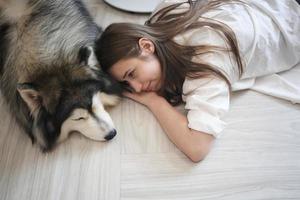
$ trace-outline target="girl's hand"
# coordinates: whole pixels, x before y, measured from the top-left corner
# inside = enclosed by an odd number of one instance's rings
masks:
[[[157,100],[155,99],[159,99],[163,98],[160,96],[155,92],[148,92],[136,93],[124,92],[123,95],[131,99],[148,107],[151,106],[149,105]]]

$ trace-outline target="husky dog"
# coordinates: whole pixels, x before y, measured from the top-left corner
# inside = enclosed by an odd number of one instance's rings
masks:
[[[94,140],[104,141],[112,139],[116,134],[113,121],[104,107],[116,105],[121,90],[119,85],[101,72],[94,55],[93,48],[94,43],[102,30],[94,23],[83,3],[79,0],[0,0],[0,86],[2,95],[6,101],[12,113],[33,142],[37,142],[43,151],[49,151],[58,143],[66,139],[71,132],[78,132]]]

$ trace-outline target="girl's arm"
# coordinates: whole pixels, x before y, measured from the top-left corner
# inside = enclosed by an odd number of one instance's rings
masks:
[[[148,107],[152,112],[171,141],[185,154],[194,162],[198,162],[202,160],[206,156],[210,149],[212,142],[215,138],[213,136],[205,133],[190,129],[188,125],[187,117],[179,112],[167,102],[164,98],[159,96],[153,92],[148,93],[142,93],[138,94],[128,93],[124,95]]]

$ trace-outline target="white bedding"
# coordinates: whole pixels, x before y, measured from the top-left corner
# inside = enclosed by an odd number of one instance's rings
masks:
[[[276,74],[266,76],[258,78],[256,78],[255,82],[251,88],[252,90],[268,95],[287,100],[293,103],[300,103],[300,64],[297,65],[297,66],[287,71]]]

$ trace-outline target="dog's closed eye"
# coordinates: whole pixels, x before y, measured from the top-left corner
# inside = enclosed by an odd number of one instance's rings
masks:
[[[84,120],[87,118],[81,117],[77,118],[71,120],[75,121]]]
[[[76,121],[85,120],[89,118],[88,112],[85,110],[81,109],[77,109],[72,113],[71,120]]]

